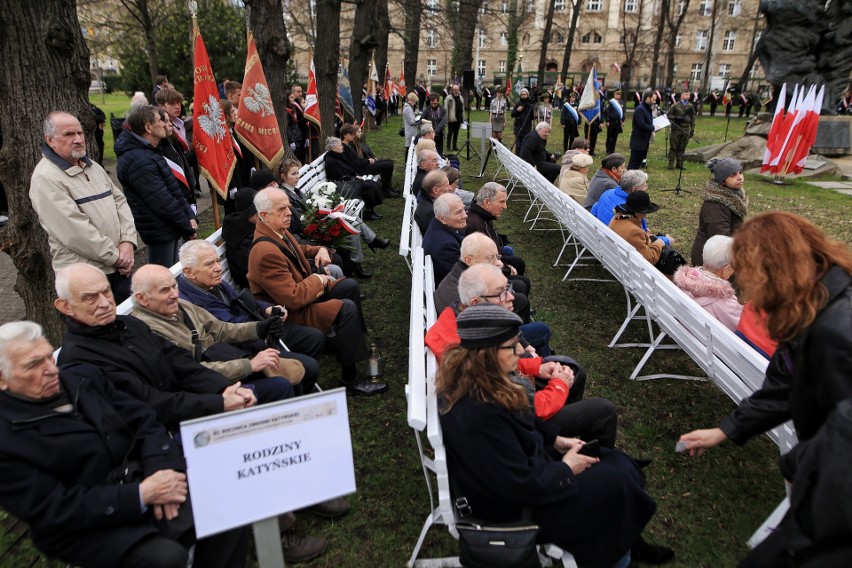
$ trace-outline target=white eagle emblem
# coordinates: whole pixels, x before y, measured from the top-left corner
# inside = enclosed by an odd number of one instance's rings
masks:
[[[218,143],[225,137],[227,131],[227,127],[224,120],[224,113],[221,105],[218,99],[211,94],[208,102],[204,102],[202,106],[204,113],[197,117],[199,125],[204,132]]]
[[[249,96],[243,97],[241,103],[250,111],[254,113],[260,113],[261,118],[265,117],[269,115],[274,115],[274,109],[272,104],[270,92],[266,85],[257,82],[254,87],[250,87],[246,90]]]

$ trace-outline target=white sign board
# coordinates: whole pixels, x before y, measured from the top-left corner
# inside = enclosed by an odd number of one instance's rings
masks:
[[[472,129],[471,133],[473,138],[479,138],[490,139],[492,132],[492,126],[490,122],[472,122]]]
[[[345,390],[340,388],[298,398],[184,422],[180,425],[197,538],[205,537],[355,492],[354,466]]]

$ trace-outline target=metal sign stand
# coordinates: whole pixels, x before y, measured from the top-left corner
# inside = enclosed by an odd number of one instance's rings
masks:
[[[277,516],[258,521],[252,524],[256,548],[259,568],[285,568],[279,525]]]

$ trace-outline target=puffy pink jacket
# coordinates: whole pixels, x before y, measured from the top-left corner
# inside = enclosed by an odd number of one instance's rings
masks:
[[[674,281],[676,285],[690,296],[703,308],[732,331],[736,330],[743,307],[737,300],[736,293],[729,282],[700,267],[683,266],[674,273]]]

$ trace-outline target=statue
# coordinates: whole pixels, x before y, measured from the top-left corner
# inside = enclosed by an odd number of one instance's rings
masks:
[[[785,81],[790,89],[793,83],[806,84],[825,84],[826,91],[821,114],[836,114],[836,105],[850,84],[850,71],[852,67],[852,0],[761,0],[760,9],[766,19],[766,29],[757,46],[758,55],[767,79],[778,90]]]

